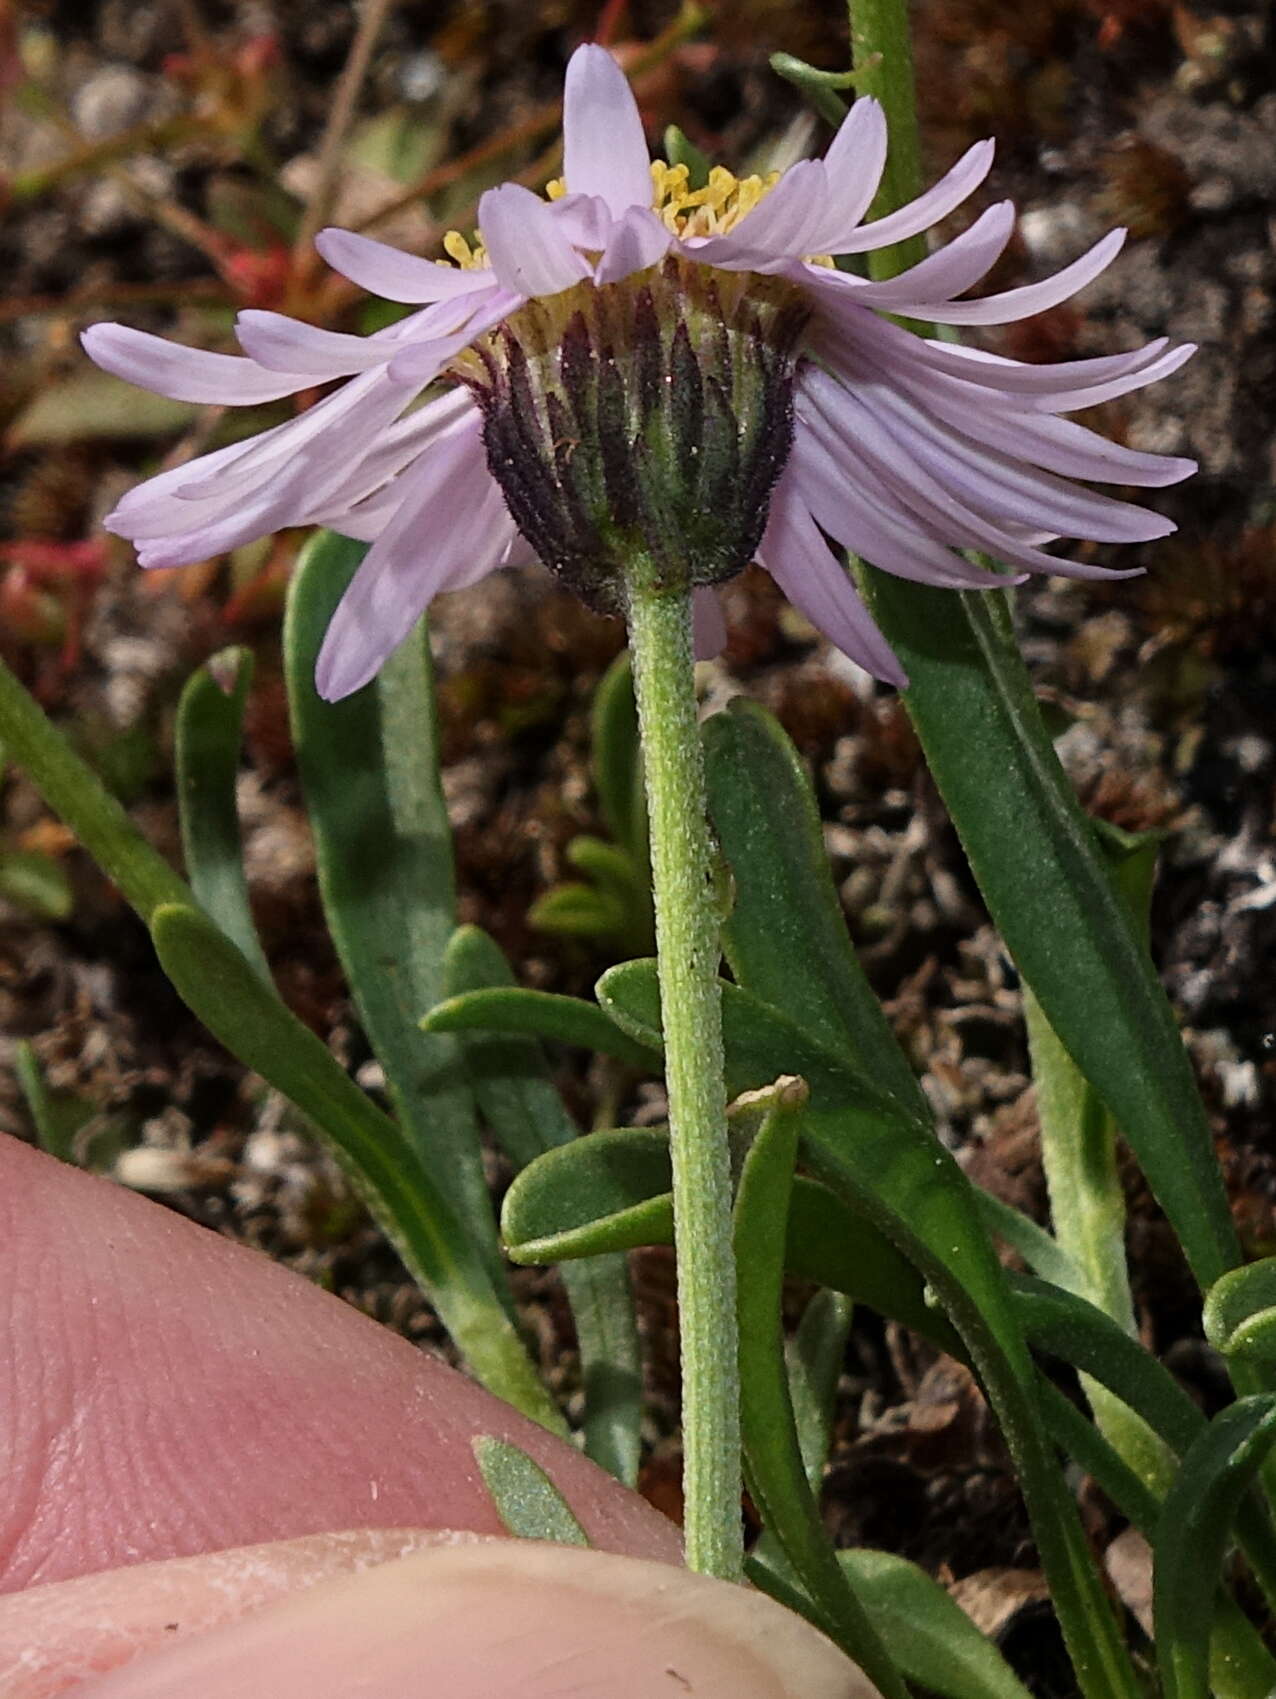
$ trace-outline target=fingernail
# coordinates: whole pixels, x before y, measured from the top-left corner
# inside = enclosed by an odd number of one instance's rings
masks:
[[[101,1571],[0,1596],[0,1695],[5,1699],[52,1699],[92,1676],[126,1664],[148,1652],[274,1604],[291,1593],[344,1573],[396,1560],[423,1549],[481,1539],[463,1532],[408,1529],[361,1529],[308,1536]]]
[[[320,1584],[236,1623],[195,1636],[76,1689],[87,1699],[235,1699],[265,1691],[275,1699],[398,1699],[437,1694],[442,1699],[685,1699],[870,1699],[875,1692],[842,1654],[806,1623],[757,1592],[646,1561],[566,1547],[511,1541],[432,1550]]]

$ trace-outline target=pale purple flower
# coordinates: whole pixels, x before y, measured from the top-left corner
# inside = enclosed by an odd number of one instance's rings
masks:
[[[316,242],[328,264],[374,294],[418,309],[368,338],[323,330],[267,311],[242,311],[235,327],[245,358],[191,350],[116,324],[87,330],[84,344],[98,365],[153,392],[195,403],[260,404],[336,379],[348,380],[296,419],[152,478],[123,499],[106,524],[136,544],[141,565],[170,567],[208,558],[284,527],[321,525],[372,544],[329,628],[317,668],[320,693],[335,700],[367,683],[438,592],[467,586],[498,567],[535,558],[489,465],[498,463],[472,379],[476,359],[530,302],[559,306],[642,275],[698,276],[717,294],[791,295],[802,311],[784,399],[786,439],[766,474],[750,549],[798,608],[855,661],[885,681],[907,682],[833,545],[906,579],[958,588],[1006,585],[959,552],[978,549],[1020,571],[1093,578],[1105,570],[1043,552],[1057,538],[1136,542],[1167,535],[1174,525],[1151,511],[1080,487],[1073,479],[1155,488],[1189,476],[1195,463],[1121,447],[1062,417],[1173,373],[1193,351],[1159,340],[1133,352],[1039,367],[909,333],[892,316],[964,327],[1013,323],[1063,302],[1099,275],[1120,250],[1125,232],[1115,230],[1051,279],[977,300],[956,299],[983,278],[1007,246],[1015,220],[1010,202],[994,204],[963,233],[891,281],[871,282],[829,266],[826,255],[861,254],[924,232],[966,200],[990,171],[992,142],[976,143],[937,185],[894,214],[866,224],[888,146],[882,108],[870,98],[855,102],[823,159],[800,162],[773,185],[716,175],[699,205],[669,168],[650,164],[640,116],[624,77],[604,49],[587,45],[570,60],[564,100],[565,192],[548,200],[512,183],[485,193],[478,208],[482,248],[450,243],[457,266],[420,259],[349,231],[326,229]],[[721,644],[721,618],[712,589],[696,591],[702,652]],[[455,387],[417,407],[422,391],[443,377]]]

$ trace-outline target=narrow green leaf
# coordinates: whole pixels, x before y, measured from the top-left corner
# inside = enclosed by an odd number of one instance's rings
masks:
[[[641,895],[648,892],[647,884],[627,852],[616,845],[583,833],[570,842],[565,853],[568,862],[580,871],[589,875],[604,892],[626,905],[633,906]]]
[[[0,739],[10,759],[20,764],[49,806],[67,823],[84,847],[145,921],[160,903],[190,901],[188,887],[138,831],[118,801],[108,791],[99,777],[76,753],[11,671],[0,661]]]
[[[845,1050],[837,1051],[811,1035],[797,1021],[735,983],[721,983],[723,1030],[727,1084],[733,1094],[762,1088],[781,1076],[795,1074],[807,1081],[814,1106],[836,1105],[847,1114],[924,1125],[918,1114],[876,1084],[870,1075],[858,1068]],[[604,973],[595,987],[600,1007],[634,1039],[650,1047],[660,1042],[660,1003],[655,961],[643,959],[620,964]]]
[[[1154,1616],[1157,1657],[1166,1699],[1210,1699],[1209,1654],[1212,1613],[1206,1604],[1212,1580],[1222,1568],[1237,1513],[1276,1437],[1276,1394],[1242,1398],[1214,1418],[1186,1454],[1164,1502],[1154,1544]]]
[[[804,1092],[791,1104],[781,1102],[767,1115],[745,1159],[737,1191],[734,1235],[737,1275],[742,1433],[751,1491],[772,1534],[819,1613],[825,1629],[889,1699],[907,1699],[906,1690],[894,1662],[840,1568],[809,1485],[790,1398],[781,1324],[781,1302],[789,1197],[798,1145],[798,1109]]]
[[[197,901],[253,965],[267,984],[273,983],[252,916],[243,864],[236,795],[244,710],[253,672],[253,656],[247,648],[233,647],[221,651],[192,674],[179,701],[175,734],[176,776],[182,840],[188,878]]]
[[[504,1201],[501,1227],[513,1261],[538,1264],[674,1243],[668,1138],[664,1128],[626,1128],[589,1134],[528,1164],[513,1181]],[[908,1327],[950,1353],[964,1355],[963,1344],[941,1311],[928,1301],[924,1283],[913,1265],[873,1223],[849,1209],[827,1186],[800,1175],[793,1182],[786,1266],[789,1272],[847,1296]]]
[[[565,853],[567,861],[591,879],[601,902],[611,905],[616,917],[611,932],[623,948],[631,954],[646,955],[654,949],[654,914],[650,877],[645,860],[641,867],[624,848],[589,835],[580,835],[570,842]]]
[[[1065,1283],[1097,1305],[1133,1338],[1137,1333],[1125,1248],[1126,1206],[1118,1159],[1118,1129],[1109,1111],[1054,1032],[1030,987],[1024,987],[1024,1007],[1041,1130],[1041,1145],[1055,1238],[1073,1270]],[[1082,1384],[1099,1428],[1144,1480],[1163,1489],[1172,1475],[1172,1458],[1144,1422],[1099,1385],[1084,1377]],[[1104,859],[1133,917],[1145,950],[1148,946],[1149,910],[1161,833],[1137,835],[1106,827],[1096,834]]]
[[[502,1232],[511,1258],[518,1263],[535,1264],[617,1252],[652,1244],[672,1244],[671,1163],[666,1129],[625,1128],[592,1133],[569,1145],[548,1152],[524,1168],[507,1190],[502,1211]]]
[[[1176,1454],[1185,1455],[1199,1440],[1206,1421],[1196,1404],[1165,1368],[1103,1312],[1083,1298],[1028,1276],[1012,1274],[1010,1280],[1017,1314],[1033,1347],[1073,1365],[1121,1400]],[[1238,1525],[1245,1551],[1261,1587],[1276,1610],[1276,1534],[1265,1508],[1256,1501],[1241,1508]],[[1150,1483],[1159,1489],[1160,1476]]]
[[[790,1393],[801,1456],[812,1493],[818,1497],[830,1443],[837,1390],[842,1371],[854,1310],[854,1301],[840,1292],[818,1290],[805,1308],[795,1335],[784,1343]],[[795,1238],[794,1207],[796,1191],[791,1195],[788,1228],[789,1247]],[[790,1252],[786,1250],[786,1269],[790,1264]]]
[[[787,1265],[790,1272],[853,1298],[886,1318],[897,1321],[951,1354],[964,1355],[961,1340],[941,1309],[929,1301],[926,1285],[914,1265],[871,1220],[849,1208],[840,1196],[821,1182],[800,1176],[795,1181],[790,1210],[790,1235]]]
[[[846,115],[847,107],[837,90],[852,83],[854,79],[851,75],[822,72],[793,55],[781,52],[772,54],[770,64],[775,73],[798,87],[815,112],[830,125],[837,129]]]
[[[637,1041],[601,1008],[582,999],[518,987],[477,990],[449,998],[430,1009],[420,1022],[425,1031],[442,1033],[487,1032],[521,1035],[592,1050],[650,1072],[658,1063],[658,1051],[648,1043]]]
[[[688,187],[693,191],[704,187],[707,183],[711,165],[708,159],[685,135],[677,125],[668,125],[664,134],[664,157],[670,165],[685,164],[688,169]]]
[[[927,1113],[917,1082],[852,949],[824,847],[818,808],[796,752],[775,718],[757,704],[737,697],[725,711],[709,718],[703,727],[709,807],[721,847],[735,874],[735,904],[723,928],[724,949],[738,984],[787,1016],[834,1053],[843,1053],[923,1119]]]
[[[74,905],[73,891],[65,867],[48,855],[34,851],[8,850],[0,848],[0,896],[37,919],[59,923],[69,919]]]
[[[493,1436],[479,1436],[473,1440],[473,1452],[484,1482],[509,1533],[514,1537],[587,1547],[591,1543],[571,1509],[545,1470],[517,1446]]]
[[[337,605],[367,547],[322,531],[306,546],[290,586],[284,634],[286,671],[295,746],[314,835],[324,910],[365,1031],[384,1069],[403,1136],[423,1160],[477,1249],[512,1316],[473,1106],[456,1042],[440,1034],[422,1035],[419,1015],[443,993],[443,957],[456,922],[450,830],[439,777],[433,687],[428,639],[423,623],[381,670],[377,681],[336,705],[320,700],[313,683],[317,653]]]
[[[890,1643],[906,1678],[944,1699],[1028,1699],[1028,1692],[1001,1655],[942,1586],[920,1567],[894,1554],[864,1548],[839,1552],[840,1562],[879,1633]]]
[[[1269,1257],[1224,1275],[1208,1292],[1203,1315],[1205,1335],[1211,1344],[1228,1357],[1245,1358],[1265,1362],[1276,1362],[1276,1257]]]
[[[536,900],[528,911],[528,919],[537,929],[557,936],[600,939],[618,936],[624,932],[627,918],[625,906],[612,894],[578,882],[567,882],[551,888]]]
[[[1064,1454],[1095,1480],[1119,1513],[1150,1539],[1159,1516],[1161,1499],[1127,1464],[1083,1411],[1043,1374],[1039,1383],[1038,1393],[1044,1417],[1056,1443]]]
[[[1043,1380],[1039,1389],[1046,1418],[1061,1449],[1098,1483],[1118,1511],[1150,1540],[1154,1539],[1163,1501],[1133,1472],[1098,1430],[1052,1383]],[[1267,1651],[1261,1637],[1224,1588],[1218,1588],[1215,1600],[1215,1618],[1210,1644],[1211,1679],[1217,1699],[1269,1699],[1276,1690],[1276,1659]]]
[[[535,1373],[492,1279],[433,1171],[403,1139],[394,1123],[350,1080],[318,1038],[289,1012],[220,929],[193,907],[162,904],[153,916],[152,935],[161,964],[183,1000],[232,1054],[288,1097],[313,1123],[435,1307],[464,1357],[485,1385],[554,1431],[564,1432],[562,1420]]]
[[[905,701],[993,918],[1050,1024],[1121,1126],[1203,1286],[1208,1287],[1240,1258],[1207,1123],[1174,1018],[1123,898],[1096,850],[1092,830],[1055,756],[1015,640],[1007,597],[996,592],[957,593],[904,582],[866,567],[863,579],[872,608],[911,678]]]
[[[483,1114],[506,1155],[520,1170],[550,1149],[575,1143],[577,1130],[550,1078],[549,1070],[538,1044],[533,1038],[495,1032],[481,1027],[460,1032],[466,1071]],[[510,966],[496,942],[477,926],[459,927],[449,943],[444,962],[444,988],[448,1000],[442,1007],[475,993],[514,988]]]
[[[986,1229],[1020,1255],[1033,1273],[1070,1291],[1078,1291],[1081,1287],[1080,1271],[1053,1237],[1025,1214],[980,1188],[976,1188],[976,1198]]]
[[[984,1230],[973,1190],[961,1170],[930,1132],[903,1115],[890,1122],[812,1108],[803,1124],[803,1152],[811,1171],[878,1226],[918,1268],[962,1336],[1002,1426],[1015,1463],[1060,1622],[1084,1691],[1136,1696],[1137,1682],[1092,1562],[1074,1504],[1061,1479],[1039,1405],[1036,1374],[1002,1268]]]
[[[57,1098],[50,1092],[32,1046],[25,1040],[16,1045],[14,1057],[14,1072],[35,1128],[37,1141],[41,1149],[62,1161],[74,1164],[76,1160],[75,1136],[95,1114],[94,1106],[78,1098],[67,1100]]]
[[[1095,1305],[1079,1295],[1032,1276],[1011,1273],[1008,1277],[1020,1323],[1034,1348],[1067,1363],[1096,1380],[1141,1416],[1176,1453],[1183,1453],[1198,1438],[1204,1419],[1195,1403],[1164,1366]]]
[[[583,1430],[586,1454],[628,1485],[636,1484],[641,1448],[642,1359],[627,1265],[622,1255],[601,1255],[563,1267],[561,1275],[575,1323],[585,1401]],[[527,1038],[468,1033],[460,1038],[467,1071],[482,1113],[499,1145],[520,1169],[550,1149],[578,1147],[577,1129],[553,1084],[539,1044]],[[513,975],[497,944],[477,927],[463,927],[453,936],[445,961],[445,988],[451,993],[510,984]]]
[[[597,686],[591,709],[592,773],[602,816],[619,845],[625,850],[634,866],[644,873],[649,871],[648,829],[636,700],[630,655],[627,647],[617,656]]]

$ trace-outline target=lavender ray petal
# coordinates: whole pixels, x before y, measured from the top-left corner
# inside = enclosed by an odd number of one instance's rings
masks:
[[[872,251],[922,233],[945,217],[966,200],[985,179],[992,165],[995,145],[990,139],[973,145],[947,174],[929,190],[893,213],[860,228],[835,251],[848,254]]]
[[[600,196],[618,218],[631,206],[651,207],[653,195],[650,161],[640,113],[626,77],[606,48],[585,44],[573,54],[567,69],[564,96],[564,176],[569,191]]]
[[[987,209],[965,232],[924,260],[887,282],[863,284],[854,290],[856,304],[887,311],[911,309],[922,302],[944,302],[980,281],[1003,254],[1014,228],[1015,214],[1012,202],[1003,201]],[[820,268],[823,272],[824,290],[837,289],[845,294],[844,274]]]
[[[479,223],[493,272],[502,288],[526,297],[554,295],[589,276],[591,266],[574,248],[556,220],[550,206],[520,184],[507,184],[486,192],[479,202]]]
[[[328,514],[352,510],[359,504],[373,499],[449,429],[467,419],[478,410],[468,390],[458,386],[398,421],[380,434],[376,443],[352,465],[347,479],[330,494],[331,507],[314,521],[340,529]]]
[[[1032,409],[1047,412],[1066,413],[1103,404],[1170,376],[1181,368],[1197,351],[1197,344],[1187,343],[1178,346],[1134,371],[1108,381],[1035,396],[1032,401]]]
[[[950,534],[933,535],[906,506],[892,505],[873,466],[842,440],[831,446],[821,435],[819,418],[799,410],[797,431],[790,463],[794,481],[811,513],[828,534],[858,555],[898,577],[950,588],[984,588],[1006,582],[951,551],[962,542]]]
[[[102,369],[137,386],[178,401],[200,404],[245,405],[279,399],[314,385],[311,374],[265,371],[251,359],[187,348],[154,335],[117,324],[105,323],[86,328],[81,339],[88,356]]]
[[[1003,527],[974,504],[987,499],[987,491],[964,478],[959,464],[941,455],[920,434],[909,430],[898,409],[886,405],[892,398],[875,394],[872,406],[849,387],[815,381],[825,374],[815,374],[802,387],[798,412],[811,435],[840,468],[851,454],[859,467],[865,460],[882,490],[882,499],[892,499],[953,546],[983,550],[1006,563],[1039,573],[1095,578],[1133,576],[1135,571],[1114,572],[1102,567],[1078,566],[1045,553],[1023,541],[1023,528],[1048,529],[1036,524],[1038,513],[1020,504],[1013,531]]]
[[[957,438],[978,443],[1019,464],[1069,478],[1161,488],[1190,476],[1197,468],[1194,460],[1133,450],[1074,422],[1044,411],[1028,412],[1000,408],[991,398],[974,404],[952,380],[936,377],[918,379],[904,372],[889,373],[879,367],[876,376],[882,387],[910,397],[921,410],[950,425]]]
[[[597,195],[569,194],[549,203],[551,213],[566,239],[576,248],[598,252],[605,247],[615,219],[607,202]]]
[[[690,238],[681,243],[682,252],[699,263],[730,269],[746,269],[769,272],[791,265],[795,257],[812,251],[806,234],[815,228],[828,199],[828,186],[823,163],[807,159],[789,169],[778,184],[726,235]]]
[[[328,506],[311,521],[363,541],[374,541],[394,517],[411,489],[422,456],[435,453],[459,435],[472,435],[479,412],[466,391],[460,391],[467,406],[446,418],[440,418],[429,435],[410,445],[406,455],[400,448],[401,464],[388,479],[374,477],[375,468],[331,492]]]
[[[411,398],[411,390],[390,384],[383,369],[362,374],[300,415],[244,443],[239,458],[200,478],[187,480],[175,492],[182,500],[194,504],[232,499],[275,478],[281,465],[295,458],[325,434],[339,433],[348,469],[352,453],[351,444],[363,438],[374,442],[389,422],[397,417]]]
[[[103,522],[108,530],[130,540],[181,528],[190,522],[191,506],[178,493],[195,474],[198,480],[228,469],[251,451],[253,444],[234,443],[163,471],[127,491]],[[262,441],[273,433],[267,432],[252,442]]]
[[[1156,362],[1168,347],[1168,338],[1158,338],[1138,349],[1119,354],[1052,363],[1034,364],[1013,360],[970,345],[918,338],[912,333],[880,321],[896,348],[920,346],[925,352],[924,365],[965,381],[1010,395],[1023,395],[1026,405],[1035,398],[1096,385],[1138,373]]]
[[[309,524],[349,475],[352,442],[373,441],[402,408],[407,397],[375,372],[357,380],[327,402],[340,403],[316,422],[313,417],[326,403],[253,443],[238,462],[224,462],[194,485],[190,466],[180,469],[186,481],[175,498],[166,492],[157,497],[143,485],[129,513],[112,515],[112,526],[135,540],[143,566],[174,566],[207,559],[285,527]],[[179,492],[194,487],[215,492],[192,498]]]
[[[595,272],[595,282],[600,286],[620,282],[632,274],[657,264],[669,250],[674,238],[661,220],[649,209],[635,207],[629,209],[613,226]]]
[[[481,440],[481,421],[476,417],[466,429],[455,432],[417,463],[405,485],[398,511],[376,540],[340,602],[327,631],[317,662],[316,686],[326,700],[338,700],[363,686],[407,635],[436,592],[457,574],[495,564],[506,541],[503,528],[494,526],[500,503],[499,491],[487,470]]]
[[[880,360],[900,361],[927,373],[937,371],[961,381],[997,392],[1025,407],[1035,405],[1037,396],[1052,399],[1064,391],[1102,383],[1137,373],[1152,365],[1169,345],[1162,337],[1137,350],[1116,355],[1039,365],[1016,361],[967,345],[923,338],[870,312],[855,293],[825,290],[816,295],[815,304],[823,325]]]
[[[1105,236],[1085,254],[1051,278],[970,302],[926,303],[920,307],[918,315],[939,323],[979,325],[1012,323],[1036,315],[1069,299],[1097,277],[1113,260],[1123,245],[1126,231],[1118,228]]]
[[[949,362],[935,356],[945,352],[882,320],[856,312],[839,311],[835,330],[826,319],[810,338],[809,348],[850,387],[867,379],[890,390],[911,395],[923,409],[947,420],[959,434],[1007,453],[1011,458],[1069,477],[1158,488],[1181,480],[1195,470],[1194,460],[1133,451],[1054,414],[1056,404],[1072,405],[1070,396],[998,392],[990,383],[970,383],[966,372],[1002,372],[997,360]],[[1180,349],[1161,355],[1162,344],[1153,344],[1150,361],[1135,355],[1115,357],[1128,365],[1142,359],[1141,367],[1119,381],[1131,388],[1181,364],[1186,355]],[[1018,368],[1012,368],[1008,376],[1017,381]]]
[[[250,309],[238,314],[235,328],[238,341],[249,357],[268,370],[291,373],[306,372],[319,381],[346,376],[386,363],[395,350],[370,338],[324,330],[273,312]]]
[[[792,480],[784,476],[773,491],[768,523],[758,553],[759,561],[780,586],[789,601],[838,648],[873,675],[901,689],[907,688],[907,676],[871,617],[847,571],[819,533]]]
[[[887,158],[887,130],[884,112],[878,101],[869,96],[854,102],[823,159],[829,199],[809,237],[811,253],[841,252],[866,214],[878,190]]]
[[[493,279],[485,268],[465,270],[421,258],[357,233],[333,227],[320,231],[315,240],[316,249],[329,266],[373,295],[406,304],[430,303],[461,297],[491,286]]]
[[[526,297],[499,289],[488,294],[462,327],[451,335],[408,344],[393,356],[387,370],[393,382],[421,388],[434,380],[453,356],[525,303]]]

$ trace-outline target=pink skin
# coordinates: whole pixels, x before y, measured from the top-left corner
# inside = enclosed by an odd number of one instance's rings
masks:
[[[0,1463],[7,1489],[0,1504],[0,1694],[5,1699],[52,1699],[69,1691],[88,1699],[244,1699],[399,1699],[424,1691],[459,1699],[675,1698],[690,1689],[702,1699],[873,1699],[863,1679],[826,1640],[762,1596],[680,1571],[677,1531],[636,1496],[444,1365],[279,1267],[133,1195],[0,1136]],[[534,1454],[555,1480],[598,1549],[591,1551],[507,1540],[477,1474],[472,1439],[497,1434]]]
[[[543,1432],[434,1359],[254,1252],[241,1249],[134,1195],[58,1164],[12,1139],[0,1139],[0,1288],[5,1346],[0,1355],[0,1448],[6,1491],[0,1499],[0,1591],[7,1594],[108,1569],[343,1529],[503,1531],[473,1462],[473,1436],[493,1433],[519,1444],[549,1469],[598,1548],[676,1563],[677,1530],[571,1449]],[[280,1585],[280,1574],[341,1568],[421,1542],[421,1535],[361,1536],[354,1543],[310,1542],[274,1564],[273,1579],[250,1561],[238,1566],[250,1590]],[[6,1692],[3,1654],[30,1630],[38,1591],[22,1601],[0,1597],[0,1692]]]
[[[0,1358],[0,1446],[6,1490],[0,1497],[0,1592],[116,1566],[350,1527],[465,1529],[489,1535],[503,1531],[472,1460],[471,1437],[488,1432],[513,1441],[550,1469],[596,1545],[676,1562],[677,1533],[664,1519],[577,1454],[431,1357],[255,1252],[235,1247],[118,1187],[108,1186],[7,1139],[0,1140],[0,1295],[8,1343]]]

